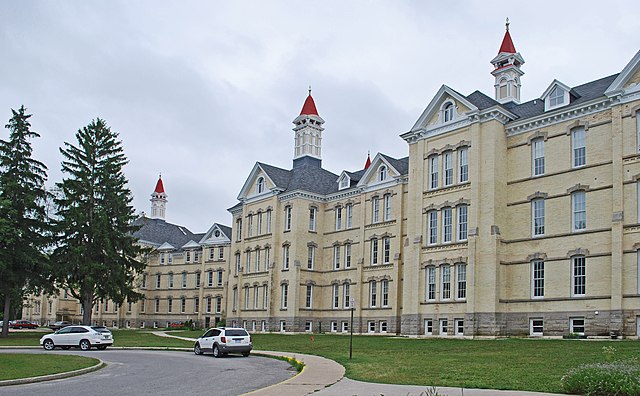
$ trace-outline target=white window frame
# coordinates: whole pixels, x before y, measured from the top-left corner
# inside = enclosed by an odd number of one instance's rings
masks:
[[[533,299],[540,299],[544,298],[545,286],[545,262],[542,260],[533,260],[531,263],[531,294]]]
[[[340,245],[334,245],[333,248],[333,269],[335,270],[339,270],[340,268]]]
[[[448,320],[447,318],[443,318],[439,320],[439,335],[442,336],[448,336],[448,332],[449,328]]]
[[[379,256],[378,258],[379,252],[379,239],[377,238],[372,238],[371,241],[371,265],[378,265],[379,261]]]
[[[340,296],[339,289],[339,284],[336,283],[332,285],[332,309],[339,309],[340,305],[339,304],[339,294]]]
[[[530,326],[530,336],[543,336],[544,334],[544,319],[542,318],[530,318],[529,322]],[[542,331],[537,331],[535,330],[539,329]]]
[[[427,335],[433,335],[433,319],[424,319],[424,334]]]
[[[313,285],[311,284],[307,284],[306,287],[306,291],[305,308],[309,309],[313,308]]]
[[[446,207],[441,209],[442,215],[442,243],[451,243],[453,239],[453,221],[452,216],[453,216],[451,207]]]
[[[254,298],[254,302],[253,307],[254,309],[258,309],[259,307],[259,287],[258,285],[254,285],[253,288],[254,294],[253,292]]]
[[[345,309],[351,308],[350,303],[350,283],[347,282],[343,284],[343,304]]]
[[[572,232],[580,232],[586,230],[587,226],[586,209],[586,193],[584,190],[574,191],[571,195]]]
[[[391,220],[391,214],[392,216],[391,207],[391,198],[392,198],[391,194],[385,194],[383,200],[383,221],[387,221]]]
[[[281,309],[285,310],[288,309],[288,286],[290,286],[286,283],[281,284]]]
[[[451,102],[446,102],[443,106],[442,111],[443,115],[442,119],[444,123],[450,122],[454,120],[455,108],[454,104]]]
[[[389,280],[385,279],[384,279],[380,281],[381,285],[381,295],[382,293],[381,300],[381,306],[384,307],[388,307],[389,305]]]
[[[586,129],[582,126],[571,130],[571,144],[572,150],[571,152],[572,168],[578,168],[582,167],[586,165]]]
[[[536,237],[545,236],[545,202],[544,198],[539,198],[531,200],[532,222],[532,236]]]
[[[532,162],[532,176],[539,176],[544,175],[545,171],[545,163],[544,142],[544,138],[539,138],[532,140],[531,144]]]
[[[367,328],[368,333],[375,333],[376,331],[376,325],[375,321],[368,321],[367,324],[368,330]]]
[[[429,190],[437,189],[439,185],[439,181],[438,170],[439,172],[438,163],[438,155],[433,155],[429,157],[429,171],[430,169],[429,176]]]
[[[443,153],[443,172],[444,178],[443,182],[445,187],[453,185],[455,180],[454,176],[453,153],[452,151],[447,151]]]
[[[454,319],[454,335],[456,336],[460,336],[460,337],[464,336],[464,319]]]
[[[427,266],[426,269],[426,301],[435,301],[437,296],[436,291],[436,266]]]
[[[348,229],[352,228],[353,220],[353,205],[351,204],[347,204],[346,206],[345,204],[346,212],[346,227],[344,228]]]
[[[432,210],[427,213],[427,217],[428,241],[427,245],[436,245],[438,242],[438,210]]]
[[[372,279],[369,283],[369,307],[372,308],[376,308],[377,306],[377,281],[373,280]]]
[[[288,245],[284,245],[283,248],[283,270],[289,270],[290,258],[290,246]]]
[[[313,207],[309,209],[309,231],[316,231],[316,227],[317,209],[314,207]]]
[[[315,265],[315,246],[309,244],[308,249],[307,268],[308,269],[313,270]]]
[[[468,205],[464,204],[456,206],[457,222],[456,227],[457,241],[466,241],[468,238]]]
[[[451,300],[451,265],[441,265],[440,268],[440,301],[447,301]]]
[[[386,180],[388,175],[388,169],[385,165],[381,165],[378,169],[378,181],[380,181],[381,182]]]
[[[378,223],[380,220],[380,200],[378,196],[375,196],[371,198],[372,204],[372,223]]]
[[[565,90],[558,86],[555,86],[549,94],[548,98],[549,104],[549,109],[561,106],[565,104]]]
[[[467,290],[467,263],[456,263],[455,266],[455,270],[456,288],[455,292],[456,300],[461,301],[466,300]]]
[[[342,229],[342,206],[337,206],[335,209],[335,230],[338,231]]]
[[[586,294],[586,256],[572,256],[571,259],[571,297],[584,297]]]
[[[468,181],[468,147],[461,147],[458,151],[458,177],[460,183],[464,183]]]
[[[338,322],[336,321],[331,321],[330,324],[330,331],[334,333],[336,333],[338,330]]]
[[[264,192],[266,185],[264,177],[260,177],[257,179],[256,186],[256,190],[257,194]]]
[[[574,318],[570,318],[570,333],[574,333],[576,334],[583,335],[585,334],[586,326],[586,322],[584,317],[572,317]],[[583,322],[580,325],[579,322]],[[581,329],[582,331],[579,330]]]
[[[345,258],[344,262],[345,264],[345,268],[351,268],[352,254],[352,246],[350,243],[346,243],[344,247],[345,247],[344,252],[345,250]]]
[[[389,237],[383,237],[382,240],[383,251],[382,260],[383,264],[389,264],[391,261],[390,253],[391,245],[391,238]]]
[[[285,216],[284,229],[285,231],[289,231],[291,230],[292,222],[292,207],[288,204],[285,208]]]

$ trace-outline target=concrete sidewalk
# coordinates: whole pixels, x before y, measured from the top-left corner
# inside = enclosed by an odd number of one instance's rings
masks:
[[[522,391],[508,391],[481,389],[468,389],[411,385],[399,385],[371,383],[352,380],[344,377],[345,371],[344,367],[336,362],[319,356],[285,352],[252,350],[252,353],[268,356],[283,356],[293,358],[306,364],[301,373],[290,379],[246,394],[253,396],[299,396],[312,394],[325,396],[332,395],[365,396],[430,396],[429,391],[434,390],[440,395],[447,396],[488,396],[492,395],[503,396],[557,396],[557,394]],[[154,335],[192,341],[196,339],[176,336],[171,335],[161,331],[155,331]]]

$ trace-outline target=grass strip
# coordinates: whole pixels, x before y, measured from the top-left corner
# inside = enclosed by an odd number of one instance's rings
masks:
[[[98,359],[73,355],[33,354],[0,353],[0,381],[34,377],[72,371],[93,366],[99,363]]]

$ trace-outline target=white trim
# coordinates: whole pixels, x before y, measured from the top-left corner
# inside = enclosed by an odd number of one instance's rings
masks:
[[[624,68],[613,82],[607,89],[604,94],[610,97],[623,93],[624,89],[623,88],[624,85],[633,74],[639,69],[638,67],[640,64],[640,51],[638,51],[631,60]]]

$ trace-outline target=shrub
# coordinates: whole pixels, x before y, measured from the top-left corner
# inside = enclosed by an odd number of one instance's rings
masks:
[[[565,391],[574,394],[583,394],[586,396],[609,396],[611,395],[622,396],[640,395],[640,366],[637,360],[630,360],[628,361],[620,361],[582,365],[569,371],[561,380]]]

